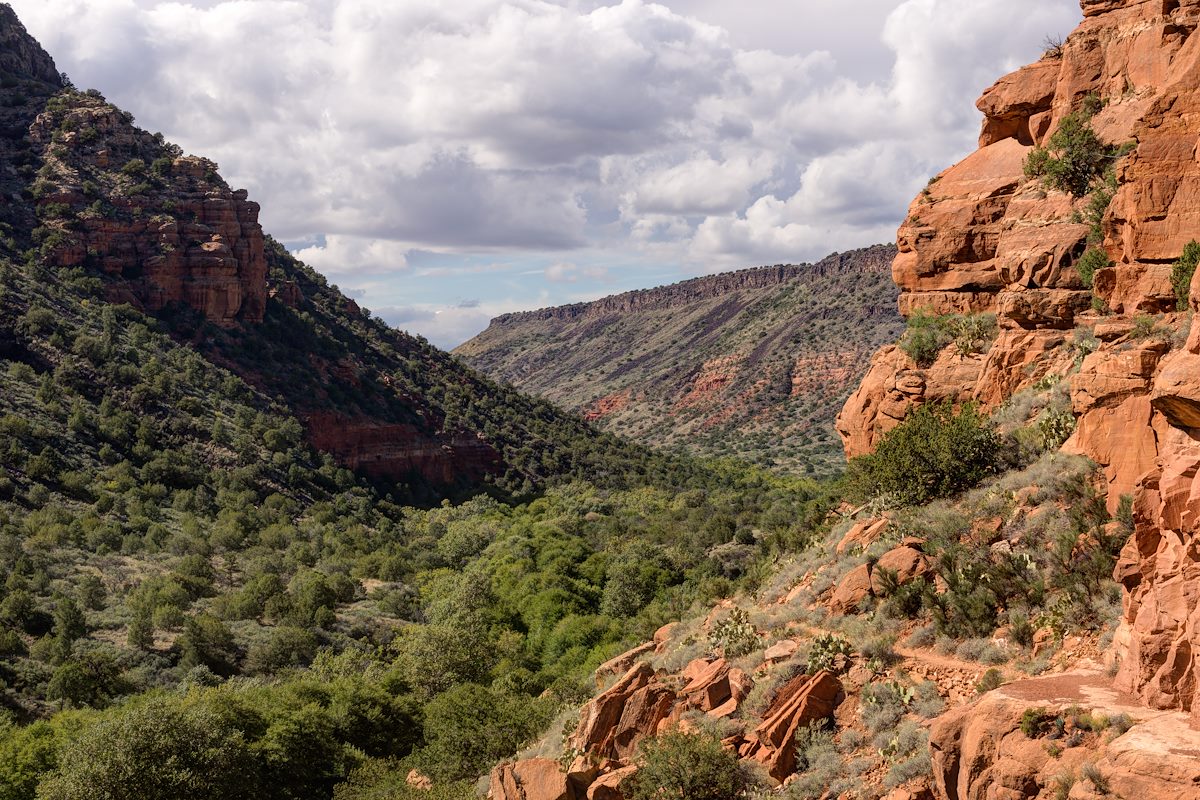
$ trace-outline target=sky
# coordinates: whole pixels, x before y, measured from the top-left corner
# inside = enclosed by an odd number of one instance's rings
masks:
[[[994,80],[1039,56],[1046,38],[1068,34],[1082,16],[1075,0],[552,0],[8,0],[32,32],[80,88],[97,88],[146,128],[219,163],[224,178],[262,204],[263,227],[374,314],[449,349],[481,330],[498,313],[557,305],[755,265],[815,261],[833,252],[892,240],[913,196],[934,175],[974,150],[981,118],[973,102]]]

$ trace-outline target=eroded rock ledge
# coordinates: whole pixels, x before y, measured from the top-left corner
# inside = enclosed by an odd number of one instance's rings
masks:
[[[930,367],[921,368],[895,346],[878,352],[866,378],[844,407],[837,424],[849,457],[867,452],[914,407],[933,400],[976,401],[988,411],[1046,376],[1069,376],[1076,430],[1063,449],[1089,456],[1105,467],[1111,510],[1123,495],[1133,495],[1136,527],[1115,576],[1125,586],[1124,617],[1111,654],[1119,666],[1115,684],[1151,708],[1185,711],[1198,724],[1197,659],[1200,654],[1200,555],[1195,544],[1200,495],[1200,327],[1182,344],[1134,334],[1135,315],[1159,314],[1162,329],[1185,330],[1190,320],[1176,312],[1170,266],[1190,240],[1200,238],[1200,38],[1194,35],[1200,16],[1200,0],[1083,0],[1084,20],[1057,52],[1000,80],[977,102],[985,116],[978,151],[936,177],[914,202],[898,234],[899,253],[893,265],[903,314],[995,312],[1001,333],[986,355],[959,356],[947,348]],[[1087,247],[1088,226],[1080,221],[1085,202],[1024,177],[1023,160],[1034,146],[1042,144],[1089,94],[1106,104],[1091,123],[1105,143],[1136,145],[1117,165],[1118,189],[1103,219],[1103,246],[1114,265],[1095,274],[1094,295],[1108,314],[1098,315],[1074,267]],[[1077,326],[1100,341],[1075,372],[1074,356],[1065,346]],[[1190,311],[1200,310],[1200,278],[1192,281]]]

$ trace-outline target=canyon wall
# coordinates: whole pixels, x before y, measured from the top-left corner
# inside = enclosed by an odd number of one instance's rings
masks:
[[[1199,0],[1083,0],[1084,20],[1060,47],[1049,50],[1041,60],[999,80],[977,103],[985,117],[977,152],[935,177],[913,203],[898,235],[899,252],[892,266],[902,313],[960,314],[989,311],[997,316],[1001,333],[987,354],[960,356],[947,347],[930,367],[921,368],[896,346],[877,353],[866,377],[840,414],[837,425],[849,457],[867,452],[914,407],[933,400],[976,401],[989,411],[1043,378],[1068,378],[1076,428],[1063,449],[1091,457],[1105,467],[1111,510],[1123,495],[1132,495],[1136,528],[1116,570],[1124,589],[1124,615],[1111,655],[1118,665],[1116,686],[1153,708],[1183,710],[1200,722],[1196,677],[1200,643],[1200,556],[1195,539],[1200,506],[1200,325],[1185,336],[1191,315],[1177,311],[1171,280],[1172,264],[1200,231],[1200,37],[1194,35],[1200,16]],[[1099,243],[1113,264],[1096,272],[1093,287],[1085,287],[1075,266],[1088,248],[1087,197],[1075,197],[1026,176],[1022,165],[1035,146],[1046,144],[1066,116],[1087,103],[1104,103],[1090,122],[1103,142],[1132,148],[1115,163],[1116,191],[1103,216]],[[1199,276],[1192,281],[1188,313],[1200,310]],[[1070,346],[1082,338],[1092,342],[1084,348]]]

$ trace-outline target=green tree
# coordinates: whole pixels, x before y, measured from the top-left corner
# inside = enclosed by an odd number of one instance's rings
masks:
[[[1104,144],[1091,126],[1091,108],[1082,108],[1063,118],[1058,129],[1050,138],[1045,148],[1035,147],[1027,157],[1024,166],[1026,177],[1041,177],[1048,185],[1081,198],[1091,191],[1093,181],[1102,175],[1120,154],[1122,150]]]
[[[224,719],[198,706],[182,710],[166,699],[156,699],[87,727],[62,753],[58,769],[38,786],[37,800],[239,800],[262,796],[255,791],[254,772],[243,734]]]
[[[74,642],[86,635],[87,631],[86,620],[83,612],[74,599],[66,596],[59,596],[55,605],[54,620],[55,648],[58,660],[64,660],[70,656]]]
[[[181,666],[188,670],[197,666],[206,666],[215,674],[223,676],[233,675],[236,670],[238,655],[234,637],[228,626],[215,617],[207,614],[199,614],[186,620],[184,631],[177,642],[181,651]]]
[[[950,496],[972,487],[997,469],[1000,441],[988,420],[970,403],[957,413],[949,402],[925,404],[911,413],[902,423],[883,437],[873,453],[852,459],[848,467],[846,480],[850,494],[861,500],[886,495],[903,504],[916,505],[937,498]]]
[[[489,688],[473,684],[460,684],[433,699],[426,707],[424,729],[427,746],[423,754],[433,777],[449,781],[472,778],[484,772],[498,759],[516,752],[538,733],[548,721],[553,709],[546,701],[536,701],[528,697],[497,692]]]
[[[1177,311],[1187,311],[1191,293],[1190,289],[1193,275],[1200,260],[1200,242],[1192,240],[1185,246],[1180,258],[1173,263],[1171,277],[1171,281],[1177,301]]]
[[[749,785],[748,777],[737,756],[724,748],[719,740],[707,734],[690,734],[671,731],[657,737],[645,739],[640,748],[642,766],[629,781],[629,797],[633,800],[663,800],[668,797],[690,800],[735,800],[742,797]]]

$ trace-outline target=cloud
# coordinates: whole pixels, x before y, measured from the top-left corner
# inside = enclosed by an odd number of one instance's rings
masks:
[[[445,306],[427,305],[388,307],[373,309],[372,313],[394,327],[423,336],[436,346],[449,350],[486,328],[492,318],[522,305],[511,301],[485,304],[477,302]]]
[[[336,234],[324,238],[323,242],[295,250],[295,256],[321,272],[331,276],[347,273],[360,275],[399,271],[406,268],[408,247],[402,243]]]
[[[317,242],[299,249],[299,256],[330,275],[369,276],[374,285],[415,275],[413,253],[537,259],[539,266],[523,285],[504,289],[514,304],[528,304],[547,287],[598,279],[572,263],[644,264],[653,259],[694,272],[818,258],[830,251],[891,239],[909,201],[927,178],[970,151],[979,127],[973,101],[996,77],[1037,56],[1045,34],[1065,33],[1080,16],[1076,0],[865,0],[849,15],[841,0],[763,0],[743,5],[714,0],[412,0],[11,0],[16,11],[79,85],[99,88],[146,126],[220,162],[223,174],[262,203],[264,228],[285,241]],[[442,314],[409,322],[461,329],[475,309],[452,309],[461,292],[449,267]],[[375,302],[386,305],[396,292],[378,291]]]
[[[571,263],[555,263],[545,269],[544,274],[547,280],[554,283],[575,283],[582,280],[597,281],[606,281],[610,276],[608,268],[601,266],[591,266],[581,267]]]

